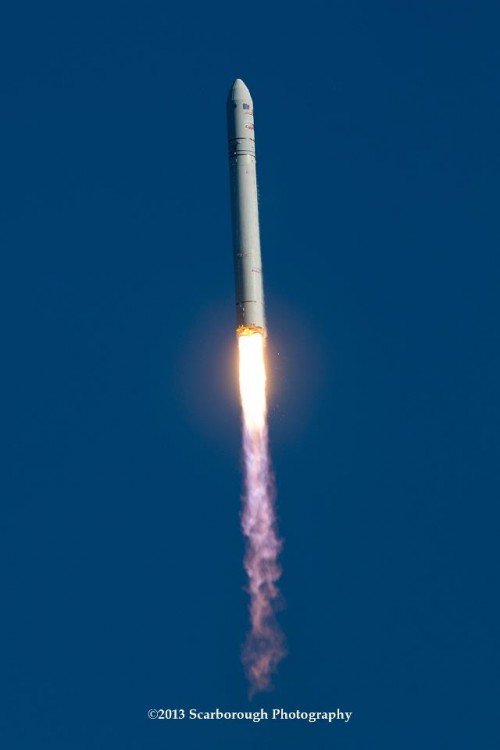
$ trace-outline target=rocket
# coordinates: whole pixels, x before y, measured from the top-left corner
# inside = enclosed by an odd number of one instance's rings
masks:
[[[227,114],[233,247],[236,294],[237,334],[257,332],[265,333],[265,317],[260,242],[256,172],[255,140],[253,102],[248,88],[241,79],[236,79],[230,91],[227,104]]]

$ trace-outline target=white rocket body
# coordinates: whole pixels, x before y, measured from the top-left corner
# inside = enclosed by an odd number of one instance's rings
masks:
[[[253,103],[248,89],[241,79],[236,79],[229,95],[227,106],[231,200],[236,298],[237,330],[249,329],[265,331],[265,318],[258,210]]]

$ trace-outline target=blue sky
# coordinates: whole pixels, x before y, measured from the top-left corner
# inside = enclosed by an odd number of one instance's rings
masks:
[[[494,665],[499,650],[493,630],[498,510],[498,195],[500,103],[499,12],[495,3],[383,2],[256,4],[74,3],[20,3],[2,11],[1,40],[3,146],[0,215],[3,266],[4,498],[2,514],[3,747],[78,750],[176,747],[241,748],[494,748]],[[240,429],[235,377],[234,302],[225,116],[226,94],[235,77],[245,80],[254,98],[264,274],[269,332],[271,446],[277,482],[286,609],[279,616],[290,650],[276,677],[274,692],[249,701],[239,654],[248,622],[239,521],[241,486]],[[354,711],[348,724],[148,722],[145,712],[155,707],[243,710],[249,707]]]

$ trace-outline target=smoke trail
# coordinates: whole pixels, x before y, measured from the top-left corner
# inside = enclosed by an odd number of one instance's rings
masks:
[[[266,377],[264,355],[264,334],[245,328],[239,335],[240,390],[243,418],[243,446],[245,473],[245,491],[242,518],[242,528],[247,541],[245,567],[249,581],[251,627],[243,651],[243,661],[250,684],[250,695],[271,688],[271,675],[285,654],[284,637],[275,619],[275,606],[279,593],[276,583],[282,573],[277,561],[282,544],[277,535],[274,508],[274,486],[271,468],[268,443],[266,392]]]

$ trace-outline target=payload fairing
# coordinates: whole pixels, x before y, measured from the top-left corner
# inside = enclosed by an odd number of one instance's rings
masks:
[[[248,89],[241,79],[236,79],[229,94],[227,108],[231,199],[234,263],[236,291],[237,333],[265,332],[265,317],[260,242],[256,172],[255,141],[253,102]]]

